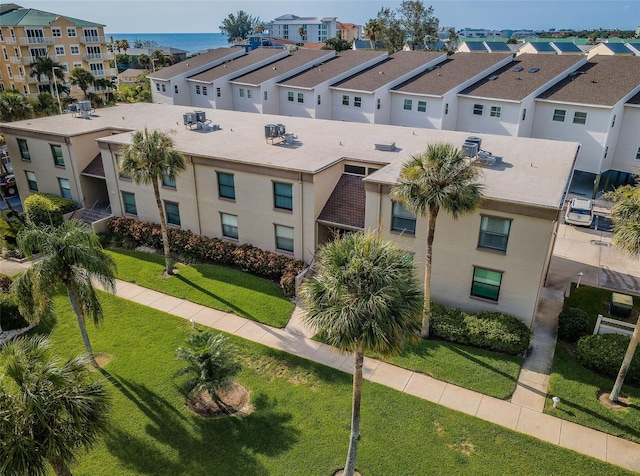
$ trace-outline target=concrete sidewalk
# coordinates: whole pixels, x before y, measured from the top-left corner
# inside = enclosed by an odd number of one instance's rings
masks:
[[[476,417],[636,472],[640,472],[640,445],[560,419],[544,414],[538,403],[533,410],[523,403],[504,401],[434,379],[428,376],[398,367],[370,358],[365,358],[363,372],[365,379]],[[300,307],[296,308],[286,329],[278,329],[230,314],[170,296],[130,283],[117,280],[117,296],[193,321],[199,325],[213,328],[352,374],[352,356],[340,354],[329,346],[315,341],[310,338],[314,333],[302,324]]]

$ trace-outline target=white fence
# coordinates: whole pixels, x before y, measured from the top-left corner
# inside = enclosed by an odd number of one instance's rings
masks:
[[[593,334],[609,334],[614,333],[631,336],[635,328],[635,325],[624,322],[614,319],[604,317],[599,314],[597,320],[594,330]]]

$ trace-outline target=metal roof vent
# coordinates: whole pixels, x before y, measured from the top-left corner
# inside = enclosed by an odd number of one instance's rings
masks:
[[[533,67],[528,70],[529,73],[535,73],[539,71],[539,68],[537,67]]]
[[[498,76],[497,75],[493,75],[488,78],[490,81],[494,81],[498,79]]]
[[[524,70],[524,68],[520,66],[513,68],[513,71],[516,72],[520,72]]]
[[[395,146],[395,142],[391,141],[383,141],[375,143],[375,150],[386,151],[394,151],[396,147]]]

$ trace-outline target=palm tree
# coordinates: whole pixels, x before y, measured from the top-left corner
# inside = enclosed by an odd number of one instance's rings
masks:
[[[71,84],[76,85],[82,90],[84,94],[85,100],[87,99],[87,91],[90,86],[95,83],[96,79],[94,75],[89,71],[81,67],[75,67],[71,72],[69,77]]]
[[[413,157],[402,167],[398,183],[391,189],[391,198],[401,203],[410,211],[423,217],[428,216],[428,224],[425,265],[423,318],[421,336],[426,339],[429,335],[431,311],[431,276],[433,243],[435,235],[436,221],[441,208],[455,219],[473,212],[481,202],[483,186],[477,182],[481,172],[479,168],[467,160],[460,150],[450,143],[435,143],[429,145],[424,153]]]
[[[185,374],[191,376],[186,385],[187,396],[192,393],[200,394],[207,391],[214,402],[222,409],[227,410],[226,406],[219,396],[220,392],[228,389],[233,382],[233,378],[241,369],[241,365],[234,360],[235,349],[228,343],[228,339],[223,335],[210,330],[193,334],[186,339],[186,347],[179,347],[176,352],[176,359],[186,361],[186,365],[178,370],[178,374]]]
[[[174,149],[172,139],[165,133],[157,129],[150,132],[145,128],[144,132],[138,130],[133,134],[131,144],[125,147],[122,154],[121,172],[130,176],[133,181],[138,184],[152,184],[160,219],[164,250],[166,270],[167,275],[173,274],[170,253],[167,225],[159,190],[160,184],[163,178],[167,177],[170,181],[174,181],[179,172],[185,170],[185,163],[183,155]]]
[[[320,248],[317,259],[317,275],[302,285],[301,294],[304,301],[303,321],[326,335],[326,341],[342,352],[353,352],[354,366],[350,444],[344,472],[345,476],[352,476],[354,472],[359,436],[363,357],[365,350],[387,355],[398,352],[403,344],[417,337],[422,300],[411,257],[393,244],[373,234],[361,232],[347,235]]]
[[[371,49],[375,49],[376,40],[381,32],[381,27],[379,22],[375,19],[370,19],[364,27],[364,36],[370,40]]]
[[[30,118],[33,114],[33,109],[31,105],[23,95],[15,91],[11,90],[0,94],[0,118],[4,121],[12,121],[26,119]]]
[[[116,85],[115,81],[108,78],[97,78],[94,82],[94,86],[104,91],[104,102],[107,103],[110,95],[111,95],[111,91]]]
[[[39,82],[41,76],[45,76],[49,83],[50,94],[54,95],[53,82],[57,79],[64,80],[64,68],[62,64],[54,60],[48,56],[39,56],[29,65],[31,69],[30,76],[36,78]]]
[[[79,327],[86,350],[93,365],[97,367],[85,325],[85,319],[89,316],[97,326],[103,318],[103,312],[93,282],[99,282],[108,292],[115,292],[115,261],[104,252],[97,236],[86,224],[72,219],[57,226],[37,226],[32,224],[22,229],[17,236],[17,245],[27,257],[39,252],[43,257],[31,266],[14,281],[12,288],[16,295],[20,313],[30,322],[38,322],[52,313],[52,298],[61,284],[65,287]]]
[[[632,193],[623,196],[611,209],[611,216],[614,226],[613,245],[625,252],[632,257],[640,257],[640,186],[637,186]],[[620,393],[640,339],[640,318],[636,325],[612,390],[609,397],[611,401],[618,401]]]
[[[108,392],[103,382],[92,377],[86,366],[86,357],[79,356],[63,362],[52,355],[50,344],[43,336],[31,338],[19,338],[5,344],[0,353],[0,365],[4,370],[0,377],[0,432],[3,436],[0,446],[0,473],[18,476],[43,476],[49,473],[49,465],[58,476],[71,476],[69,465],[74,462],[79,451],[90,449],[108,426],[108,414],[111,406]]]
[[[116,40],[116,47],[118,51],[118,52],[122,50],[126,55],[126,52],[130,47],[128,40],[124,39],[120,40]]]
[[[138,61],[139,65],[143,67],[145,69],[149,69],[149,67],[152,63],[151,58],[149,55],[143,53],[138,56]]]

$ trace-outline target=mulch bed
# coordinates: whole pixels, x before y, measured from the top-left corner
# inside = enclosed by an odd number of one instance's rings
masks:
[[[190,410],[199,415],[208,418],[217,418],[229,416],[245,416],[251,414],[253,409],[249,402],[250,392],[244,387],[237,383],[233,383],[229,389],[218,394],[220,398],[226,406],[221,408],[211,397],[208,392],[203,392],[197,395],[191,395],[186,398],[186,405]]]

